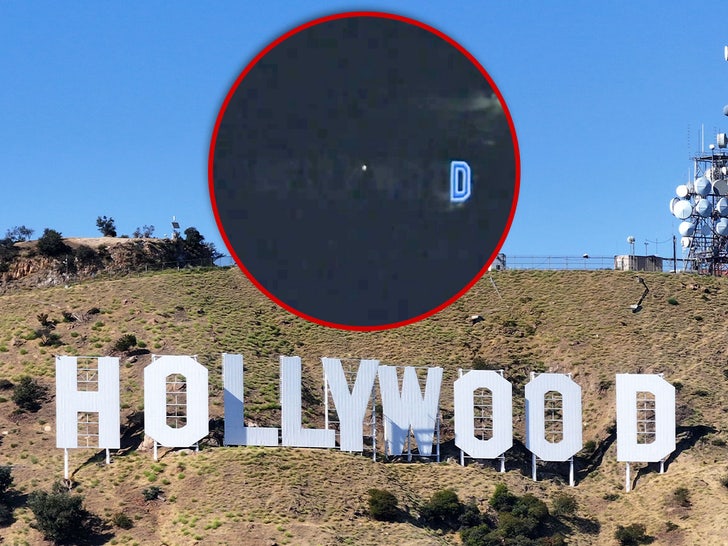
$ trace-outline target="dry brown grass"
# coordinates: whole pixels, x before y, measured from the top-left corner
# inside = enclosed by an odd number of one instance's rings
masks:
[[[642,473],[633,492],[624,494],[624,465],[616,463],[615,446],[610,447],[600,467],[569,491],[580,502],[579,519],[569,523],[574,544],[610,544],[617,525],[643,521],[657,544],[728,544],[728,490],[719,480],[728,473],[726,439],[728,404],[726,400],[728,280],[663,274],[642,274],[651,289],[640,314],[629,311],[643,290],[630,273],[606,271],[535,272],[513,271],[493,273],[502,301],[487,277],[449,308],[414,325],[383,332],[353,332],[328,329],[297,318],[268,301],[235,268],[206,271],[173,271],[52,288],[13,292],[0,296],[0,377],[15,380],[26,373],[53,387],[54,354],[106,355],[120,335],[131,332],[155,354],[195,354],[211,371],[210,415],[222,415],[220,353],[239,352],[246,358],[246,415],[262,425],[278,426],[278,354],[297,354],[303,358],[305,381],[316,393],[321,384],[321,356],[352,358],[375,357],[388,364],[442,366],[446,371],[441,403],[445,416],[452,410],[452,385],[459,367],[470,368],[476,360],[502,368],[514,386],[514,429],[517,440],[523,440],[523,387],[531,370],[570,373],[583,389],[584,439],[602,441],[614,419],[614,373],[665,373],[666,380],[680,383],[678,409],[680,427],[708,426],[714,429],[676,457],[665,475]],[[457,535],[437,533],[415,524],[416,509],[436,490],[452,486],[463,500],[473,496],[484,509],[497,482],[504,481],[516,492],[530,491],[547,501],[567,486],[551,476],[534,484],[510,458],[504,476],[485,465],[373,463],[366,457],[333,451],[240,447],[168,452],[156,466],[149,452],[134,451],[114,456],[112,466],[98,464],[93,450],[72,451],[73,477],[92,511],[105,519],[122,510],[136,521],[131,530],[114,529],[116,544],[194,544],[379,544],[385,541],[406,544],[457,544]],[[3,433],[0,464],[13,464],[16,487],[22,492],[48,488],[62,473],[62,451],[55,449],[53,399],[36,414],[13,416],[9,392],[0,392],[0,429]],[[122,422],[125,427],[142,407],[142,370],[151,357],[144,355],[131,364],[122,356]],[[366,491],[373,487],[391,490],[413,519],[391,524],[372,521],[366,516]],[[0,530],[7,544],[42,544],[28,509],[18,508],[14,525]],[[30,335],[41,312],[56,320],[62,346],[44,347]],[[675,487],[690,487],[692,507],[675,507],[670,498]],[[144,502],[141,491],[153,484],[163,488],[165,501]],[[61,322],[63,310],[81,315],[96,306],[102,312],[77,322]],[[322,423],[322,406],[305,407],[305,418],[313,425]],[[599,534],[583,532],[589,519],[600,521]],[[472,327],[467,319],[474,312],[486,319]],[[444,439],[451,440],[452,422],[443,423]],[[667,521],[678,526],[668,532]]]

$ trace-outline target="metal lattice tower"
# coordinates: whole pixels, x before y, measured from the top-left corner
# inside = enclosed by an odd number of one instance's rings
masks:
[[[710,144],[710,153],[702,153],[694,157],[694,179],[678,186],[675,191],[677,195],[670,203],[670,209],[674,216],[682,221],[678,227],[686,270],[704,274],[722,275],[728,273],[728,150],[725,150],[728,140],[725,134],[718,134],[718,150],[715,145]]]

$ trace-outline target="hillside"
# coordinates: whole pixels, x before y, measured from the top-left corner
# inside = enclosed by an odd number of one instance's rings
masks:
[[[174,270],[70,283],[64,286],[6,291],[0,298],[0,378],[17,382],[22,375],[33,375],[52,393],[38,413],[15,414],[9,391],[0,393],[0,464],[12,464],[16,490],[22,495],[49,486],[63,474],[63,451],[55,448],[53,388],[55,355],[120,355],[123,441],[127,448],[112,456],[113,464],[107,467],[95,449],[71,451],[72,477],[88,508],[103,519],[122,511],[135,521],[131,530],[110,527],[106,537],[117,544],[458,544],[458,534],[431,530],[416,521],[419,507],[438,489],[454,488],[462,500],[474,497],[483,511],[497,483],[504,482],[516,493],[530,492],[549,503],[558,492],[567,491],[579,500],[577,516],[565,520],[564,531],[572,544],[613,544],[616,525],[643,522],[656,544],[728,544],[728,522],[723,516],[728,494],[720,479],[728,474],[727,399],[728,279],[643,273],[650,290],[639,314],[628,309],[643,292],[631,273],[610,271],[503,271],[487,276],[451,307],[416,324],[385,332],[351,332],[324,328],[295,317],[265,299],[237,269]],[[153,354],[193,354],[210,369],[210,417],[222,416],[221,356],[224,351],[245,355],[246,418],[264,426],[279,426],[278,354],[296,354],[303,358],[305,399],[304,422],[311,426],[323,424],[321,357],[376,358],[389,365],[443,366],[443,463],[372,462],[369,457],[326,450],[203,446],[200,452],[162,450],[158,465],[141,443],[142,371]],[[614,373],[661,373],[678,388],[678,448],[663,476],[653,469],[634,470],[636,490],[624,493],[624,466],[617,463],[614,439]],[[569,489],[564,466],[541,465],[539,482],[533,483],[524,447],[523,387],[531,370],[569,373],[582,386],[584,441],[594,441],[594,453],[583,451],[577,462],[577,486]],[[505,475],[489,463],[458,466],[452,443],[452,384],[459,368],[474,367],[502,368],[514,387],[514,448],[507,453]],[[369,519],[366,501],[369,488],[389,489],[410,516],[394,524]],[[38,532],[31,528],[32,512],[18,503],[13,524],[0,530],[7,544],[43,544]],[[56,321],[56,340],[46,347],[35,334],[41,313]],[[113,351],[114,342],[124,333],[133,333],[145,348],[133,355]],[[690,508],[676,504],[672,494],[677,487],[690,487]],[[141,492],[152,484],[164,490],[164,500],[145,502]],[[484,321],[471,325],[468,316],[482,314]]]

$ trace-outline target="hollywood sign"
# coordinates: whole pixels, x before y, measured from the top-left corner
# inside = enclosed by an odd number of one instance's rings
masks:
[[[344,451],[363,452],[364,422],[377,378],[383,417],[386,454],[402,455],[411,433],[421,456],[431,456],[435,437],[443,371],[440,367],[428,368],[423,392],[415,367],[404,367],[400,384],[397,367],[382,365],[376,360],[361,360],[351,389],[340,359],[322,358],[326,387],[330,392],[339,419],[339,448]],[[162,447],[190,447],[209,433],[208,396],[208,369],[189,356],[159,356],[144,369],[144,425],[146,434]],[[301,361],[299,357],[280,357],[281,428],[244,426],[243,375],[243,356],[234,354],[222,354],[224,396],[224,444],[239,446],[280,446],[322,448],[336,448],[336,430],[305,428],[302,423],[301,392]],[[616,374],[617,460],[627,462],[662,462],[675,450],[675,388],[657,374]],[[498,371],[470,370],[454,381],[454,416],[455,444],[466,456],[477,459],[499,458],[513,445],[512,416],[512,385]],[[94,374],[95,390],[79,390],[77,357],[59,356],[56,360],[56,420],[57,448],[79,448],[78,413],[98,413],[98,448],[113,449],[120,448],[119,358],[99,356]],[[566,374],[544,373],[533,377],[525,387],[526,446],[535,458],[545,461],[567,461],[582,448],[581,387]],[[184,375],[186,388],[185,425],[175,429],[167,423],[167,381],[173,375]],[[475,394],[483,390],[491,391],[489,407],[493,427],[487,440],[475,434]],[[546,439],[545,401],[547,393],[559,393],[562,439],[556,442]],[[644,417],[644,393],[650,393],[649,420]],[[650,423],[649,439],[645,442],[643,434],[646,420]]]

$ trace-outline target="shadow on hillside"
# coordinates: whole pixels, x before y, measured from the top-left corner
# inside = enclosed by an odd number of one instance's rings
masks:
[[[120,440],[120,448],[117,452],[118,455],[125,455],[132,451],[136,451],[141,445],[144,440],[144,415],[143,411],[135,411],[127,417],[127,424],[123,431]]]
[[[602,464],[605,454],[616,440],[616,428],[603,440],[598,443],[594,451],[587,457],[575,457],[575,483],[578,484],[591,474],[597,470]]]
[[[683,452],[694,447],[697,442],[703,437],[709,434],[713,434],[718,430],[713,427],[705,425],[697,425],[693,426],[680,426],[676,427],[676,448],[665,461],[663,470],[667,471],[671,463]],[[660,462],[652,462],[638,469],[632,483],[633,490],[640,479],[650,473],[659,472],[660,466]]]
[[[139,449],[144,439],[144,427],[143,412],[134,412],[127,418],[127,424],[124,428],[120,438],[120,449],[116,450],[112,450],[112,456],[117,457],[124,456]],[[70,477],[72,481],[74,475],[82,469],[90,465],[104,465],[106,462],[106,449],[100,449],[70,472]]]

